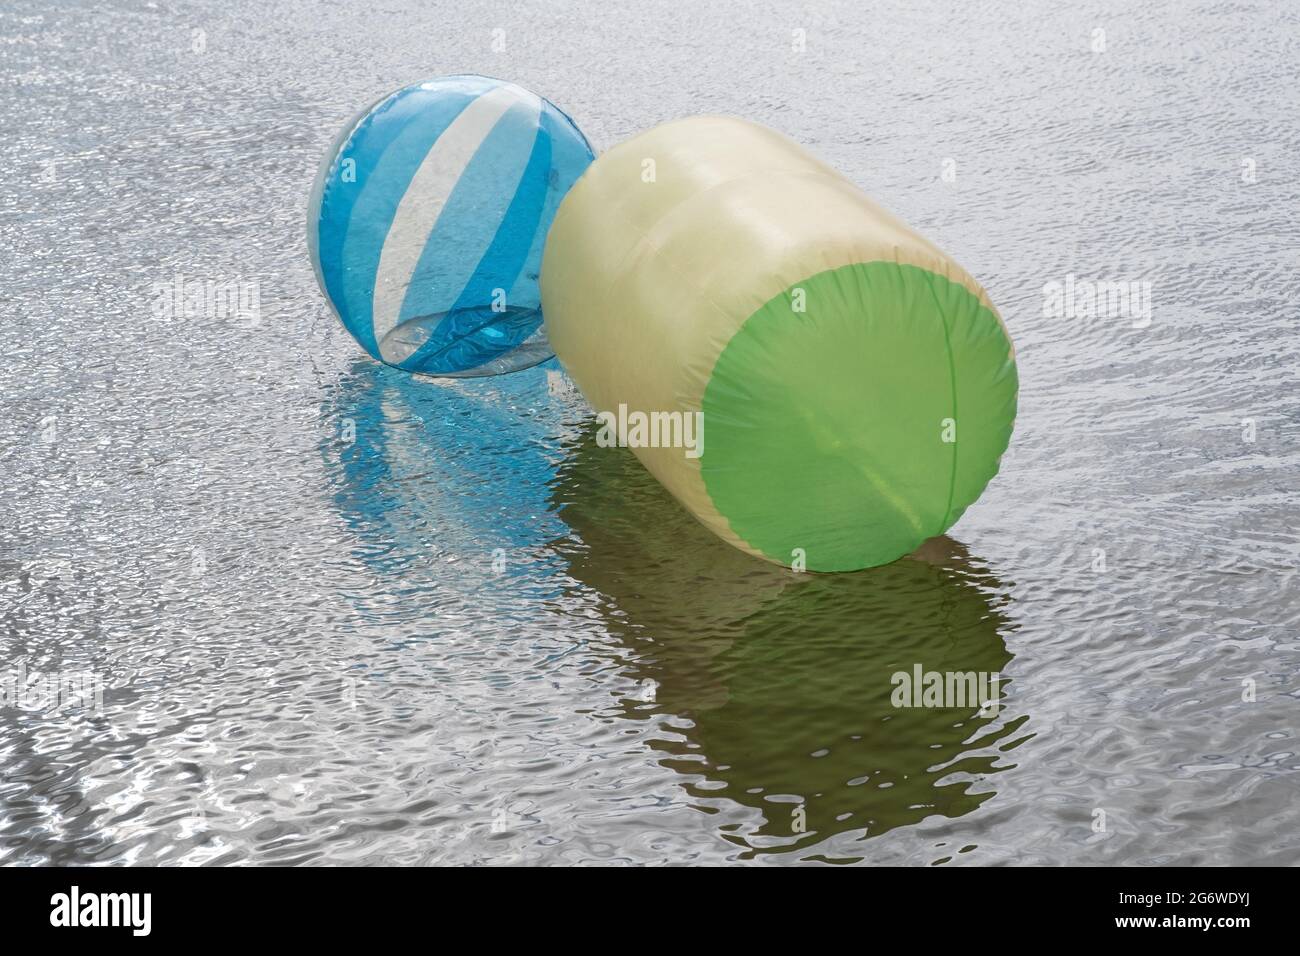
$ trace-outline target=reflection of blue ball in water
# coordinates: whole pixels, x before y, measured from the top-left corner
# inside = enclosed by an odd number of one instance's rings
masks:
[[[412,86],[384,98],[351,122],[338,138],[319,170],[308,213],[308,244],[320,287],[349,331],[373,358],[409,371],[448,376],[497,374],[534,365],[552,356],[542,325],[538,279],[545,237],[561,199],[594,157],[590,146],[571,120],[550,102],[516,85],[478,76],[452,76]]]

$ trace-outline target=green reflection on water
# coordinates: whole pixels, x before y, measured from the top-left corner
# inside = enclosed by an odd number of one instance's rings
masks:
[[[728,823],[722,835],[753,852],[800,851],[837,833],[854,831],[867,838],[932,816],[960,817],[994,796],[987,778],[1009,767],[998,754],[1023,740],[1015,734],[1026,718],[1007,713],[1005,679],[1001,714],[980,715],[976,706],[902,709],[891,706],[892,674],[922,665],[926,671],[1001,672],[1012,657],[1006,647],[1005,589],[962,545],[946,537],[933,539],[913,556],[880,568],[849,574],[798,574],[754,559],[721,542],[691,518],[625,450],[599,448],[591,431],[570,446],[552,487],[552,505],[573,533],[554,543],[576,584],[603,594],[605,627],[631,651],[629,669],[644,691],[618,703],[621,716],[644,721],[674,714],[658,744],[663,764],[688,776],[687,789],[710,811],[724,798],[758,811],[762,821],[751,827]]]

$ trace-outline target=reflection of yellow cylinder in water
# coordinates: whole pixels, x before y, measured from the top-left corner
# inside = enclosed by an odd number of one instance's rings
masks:
[[[619,438],[687,509],[725,541],[768,560],[828,572],[889,563],[952,526],[997,471],[1015,416],[1017,377],[1008,333],[979,284],[944,253],[880,208],[834,171],[780,135],[747,122],[719,117],[697,117],[666,124],[622,144],[595,161],[563,201],[547,241],[542,278],[543,313],[553,347],[593,407],[619,421]],[[699,413],[704,427],[701,445],[688,427]]]

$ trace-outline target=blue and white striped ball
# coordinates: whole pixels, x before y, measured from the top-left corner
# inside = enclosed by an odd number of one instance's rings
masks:
[[[553,356],[543,328],[538,280],[546,235],[561,199],[594,158],[590,145],[568,116],[548,101],[516,85],[480,76],[460,75],[414,85],[387,96],[353,120],[339,136],[317,175],[308,214],[308,242],[319,285],[344,325],[372,357],[405,370],[439,376],[489,375],[530,367]]]

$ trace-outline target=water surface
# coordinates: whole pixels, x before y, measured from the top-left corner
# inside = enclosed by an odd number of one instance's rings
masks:
[[[1207,864],[1300,862],[1298,827],[1297,357],[1300,24],[1286,5],[1153,2],[1139,5],[876,4],[601,5],[598,18],[572,2],[521,12],[513,3],[10,3],[0,13],[0,247],[4,252],[0,380],[0,673],[94,674],[103,707],[0,707],[0,859],[8,863],[616,863]],[[950,534],[912,558],[860,575],[796,576],[727,549],[689,519],[627,453],[597,448],[582,399],[555,388],[554,364],[486,381],[423,382],[369,362],[328,313],[310,275],[301,219],[318,159],[356,108],[407,82],[465,70],[507,77],[553,98],[601,150],[660,121],[700,112],[737,113],[790,134],[951,253],[989,288],[1017,344],[1022,392],[1018,425],[1000,475]],[[998,710],[891,708],[891,673],[915,665],[1003,674]],[[1151,320],[1045,317],[1043,286],[1069,277],[1150,284]],[[179,277],[257,290],[250,315],[170,316],[156,287]]]

